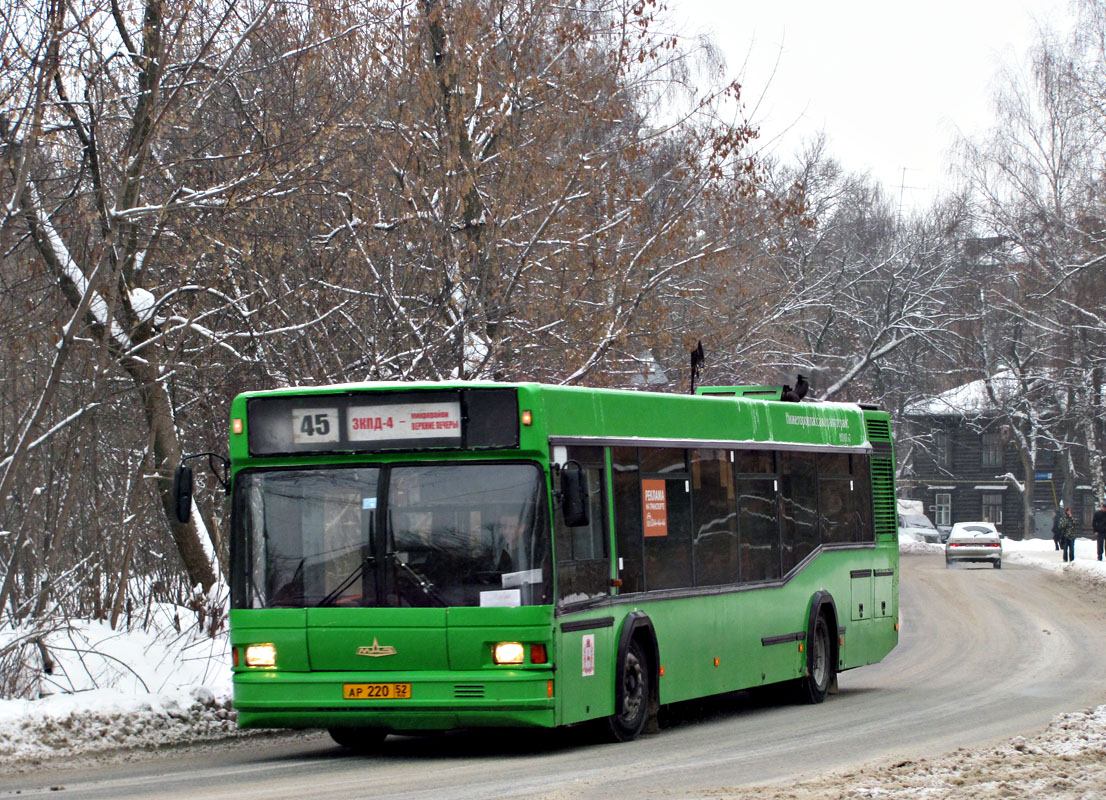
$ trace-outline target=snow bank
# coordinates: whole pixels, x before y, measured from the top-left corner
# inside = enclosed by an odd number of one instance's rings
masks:
[[[1106,561],[1101,562],[1096,560],[1096,540],[1085,538],[1077,538],[1075,545],[1075,562],[1063,563],[1060,555],[1051,540],[1037,539],[1022,541],[1003,540],[1003,559],[1009,562],[1028,565],[1058,573],[1064,573],[1087,583],[1106,584]]]
[[[191,686],[157,694],[136,695],[117,689],[100,689],[78,694],[50,696],[37,701],[15,700],[0,702],[0,765],[10,761],[32,762],[59,757],[69,758],[87,752],[120,748],[142,748],[235,736],[237,729],[229,695],[218,696],[207,686]]]
[[[9,761],[32,761],[105,749],[145,747],[223,737],[236,734],[227,640],[225,635],[213,639],[193,632],[178,633],[173,625],[175,615],[163,608],[152,616],[165,627],[161,630],[114,631],[104,622],[79,621],[41,635],[53,664],[51,671],[37,680],[38,700],[0,700],[0,764]],[[26,640],[32,632],[22,629],[0,629],[0,650]],[[41,663],[37,646],[23,645],[23,657]]]

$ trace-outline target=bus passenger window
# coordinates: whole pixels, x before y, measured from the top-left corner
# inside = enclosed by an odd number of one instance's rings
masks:
[[[638,448],[627,447],[611,447],[616,537],[617,576],[621,581],[620,594],[644,591],[643,570],[642,510]]]
[[[688,587],[693,585],[691,543],[692,545],[690,475],[666,478],[646,476],[641,481],[641,500],[643,511],[645,586],[647,591]]]
[[[874,541],[875,537],[872,519],[873,515],[871,478],[869,457],[865,455],[852,455],[853,468],[854,517],[856,521],[856,541]]]
[[[849,487],[854,481],[837,479],[822,479],[819,485],[820,500],[819,506],[822,542],[855,542],[857,534],[853,492]]]
[[[691,452],[695,582],[699,586],[710,586],[736,582],[739,578],[736,497],[732,468],[728,452],[724,450],[696,450]]]
[[[782,553],[782,570],[785,575],[820,545],[817,523],[818,501],[818,453],[781,452],[779,456],[780,468],[780,493],[781,515],[780,522]]]
[[[557,566],[558,605],[568,605],[610,595],[610,565],[607,542],[606,507],[602,467],[585,465],[589,506],[589,521],[587,525],[569,527],[565,525],[559,497],[557,497],[554,518],[554,530]],[[587,457],[582,448],[569,448],[569,458],[579,460]]]
[[[738,479],[739,522],[741,557],[741,580],[747,582],[780,578],[780,554],[779,531],[776,509],[776,493],[773,479]]]

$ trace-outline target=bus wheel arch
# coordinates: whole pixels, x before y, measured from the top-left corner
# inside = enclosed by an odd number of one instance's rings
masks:
[[[803,702],[813,704],[821,703],[836,686],[837,667],[839,663],[837,610],[832,597],[828,592],[817,591],[812,598],[806,633],[806,674],[798,681],[799,699]]]
[[[626,616],[619,636],[614,673],[614,712],[606,719],[610,737],[616,741],[631,741],[644,731],[656,733],[659,708],[659,653],[655,631],[649,618],[643,611],[635,611]]]

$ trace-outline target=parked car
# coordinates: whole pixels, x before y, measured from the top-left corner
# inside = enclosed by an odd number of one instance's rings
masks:
[[[950,566],[955,562],[991,562],[994,568],[1001,569],[1002,553],[1001,534],[991,522],[958,522],[952,526],[945,548],[946,566]]]
[[[933,524],[925,515],[917,514],[900,514],[899,519],[899,535],[900,541],[904,538],[933,543],[939,543],[940,539],[939,532]]]

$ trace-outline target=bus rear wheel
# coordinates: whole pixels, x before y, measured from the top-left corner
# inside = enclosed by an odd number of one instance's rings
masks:
[[[800,702],[815,704],[823,702],[828,691],[835,670],[832,661],[832,649],[829,636],[829,627],[824,614],[819,614],[808,642],[808,674],[799,680],[798,691]]]
[[[608,718],[608,727],[612,739],[621,742],[634,740],[642,731],[647,717],[651,694],[650,677],[647,660],[642,647],[637,640],[631,640],[624,656],[618,666],[615,702],[616,706],[615,713]]]
[[[340,746],[361,752],[373,751],[382,744],[387,735],[386,731],[374,728],[358,727],[341,727],[339,728],[329,728],[328,732],[332,739]]]

